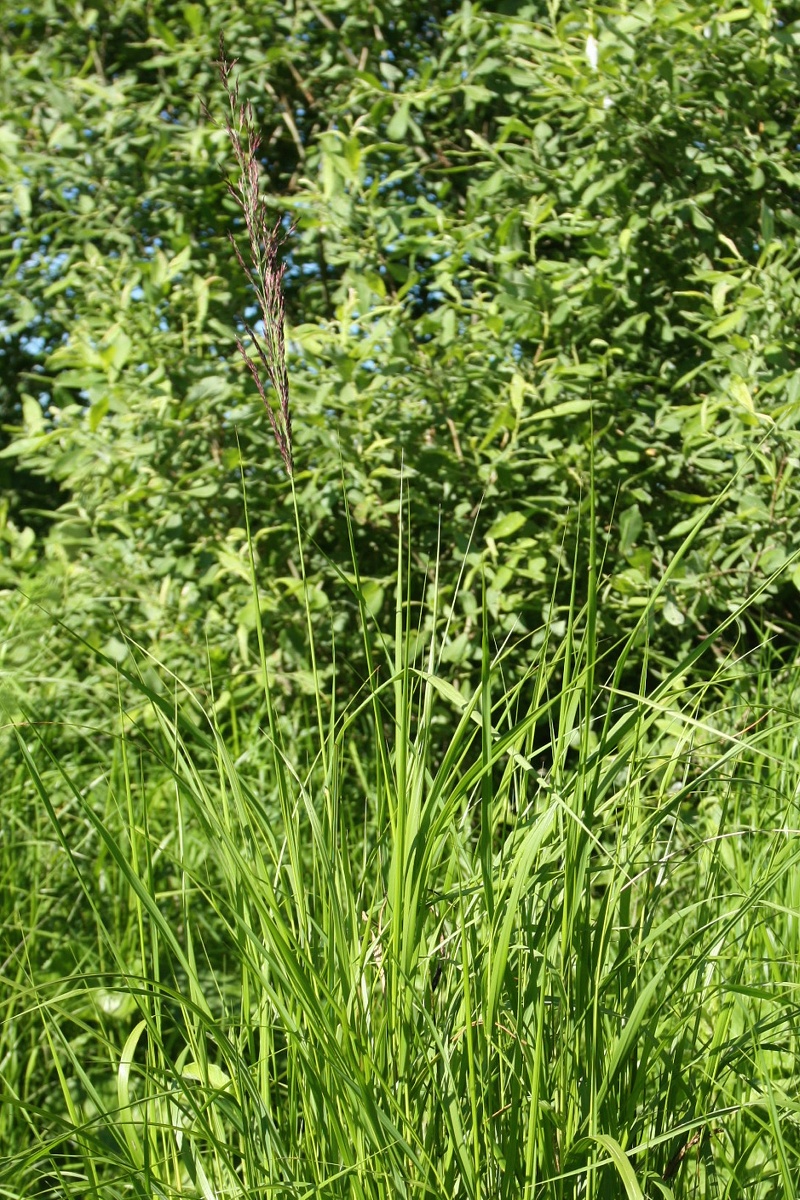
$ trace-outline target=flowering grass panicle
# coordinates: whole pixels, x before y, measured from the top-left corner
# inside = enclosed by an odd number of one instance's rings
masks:
[[[236,341],[237,347],[251,374],[265,406],[287,474],[292,476],[294,466],[289,384],[285,351],[285,306],[284,279],[286,264],[280,260],[280,250],[291,230],[284,232],[282,218],[273,219],[260,187],[261,168],[258,155],[261,139],[255,128],[252,104],[240,100],[238,82],[231,77],[237,60],[228,60],[221,37],[218,67],[231,110],[224,124],[238,165],[238,180],[226,182],[229,193],[241,211],[244,221],[248,247],[246,260],[232,232],[228,235],[240,266],[256,294],[263,328],[259,334],[245,321],[244,326],[255,352],[254,358],[240,337]],[[277,398],[277,404],[268,396],[266,382],[270,384]]]

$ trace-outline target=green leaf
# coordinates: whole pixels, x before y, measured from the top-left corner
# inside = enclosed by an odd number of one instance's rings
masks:
[[[216,1090],[225,1090],[231,1085],[231,1079],[223,1070],[214,1064],[201,1065],[196,1062],[192,1061],[184,1066],[181,1072],[182,1076],[186,1079],[203,1083]]]
[[[29,185],[25,183],[19,182],[13,185],[12,190],[12,198],[20,217],[23,221],[27,221],[31,214],[32,209],[31,202]]]
[[[34,436],[42,432],[44,428],[44,416],[40,402],[32,396],[24,392],[22,396],[23,419],[27,436]]]
[[[755,415],[755,410],[751,393],[746,381],[740,375],[732,375],[730,385],[730,393],[734,399],[751,414]]]
[[[616,1139],[609,1135],[598,1134],[591,1135],[591,1139],[607,1152],[613,1161],[625,1190],[626,1200],[644,1200],[644,1195],[637,1180],[629,1159]]]
[[[665,621],[670,625],[677,628],[681,627],[685,622],[685,617],[683,613],[671,599],[666,599],[662,612]]]
[[[731,23],[749,19],[753,16],[753,9],[750,7],[738,7],[726,11],[713,14],[713,19],[720,23]]]
[[[371,616],[377,617],[381,611],[384,603],[385,595],[385,589],[383,585],[377,581],[373,580],[362,580],[361,585],[362,597],[366,607]]]
[[[746,310],[738,308],[732,312],[711,325],[708,330],[708,337],[713,338],[722,337],[740,328],[746,318]]]
[[[401,141],[405,136],[408,129],[410,117],[410,104],[407,100],[401,103],[388,123],[386,132],[390,140],[395,141]]]
[[[511,536],[521,528],[526,523],[526,515],[517,511],[509,513],[498,518],[493,522],[487,531],[486,537],[496,540],[506,538]]]
[[[589,399],[582,400],[576,399],[562,402],[554,406],[531,413],[528,419],[532,421],[544,420],[562,416],[577,415],[589,411],[593,406],[593,402]]]
[[[456,333],[456,316],[455,311],[451,308],[447,308],[443,314],[441,326],[442,330],[440,339],[443,345],[448,345],[454,341]]]
[[[88,420],[89,426],[92,432],[96,432],[99,427],[101,422],[107,413],[109,408],[109,396],[103,396],[90,407],[89,411]]]
[[[643,523],[638,504],[634,504],[621,513],[619,521],[620,535],[620,552],[626,556],[631,552],[643,528]]]
[[[129,356],[132,346],[131,337],[121,328],[116,328],[106,339],[106,345],[100,352],[101,359],[106,366],[119,370],[123,367]]]

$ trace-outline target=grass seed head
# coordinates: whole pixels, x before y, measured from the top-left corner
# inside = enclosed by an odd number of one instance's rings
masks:
[[[220,37],[220,56],[217,65],[230,107],[224,126],[230,140],[238,170],[236,180],[227,179],[227,189],[243,215],[247,247],[244,255],[233,233],[228,235],[239,265],[256,295],[261,315],[262,329],[259,334],[245,321],[245,329],[250,341],[250,350],[241,338],[236,339],[237,347],[251,374],[265,407],[287,475],[293,475],[294,465],[290,395],[285,349],[285,303],[284,280],[286,265],[281,259],[281,248],[293,229],[286,230],[281,218],[274,220],[261,189],[261,167],[258,154],[261,140],[256,128],[251,104],[240,100],[238,81],[232,77],[237,60],[226,57],[224,42]]]

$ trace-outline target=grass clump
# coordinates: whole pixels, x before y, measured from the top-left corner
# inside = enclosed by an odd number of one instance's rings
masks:
[[[120,708],[111,762],[84,760],[80,778],[48,753],[48,730],[20,726],[15,806],[29,796],[31,829],[20,819],[4,847],[7,964],[3,1055],[6,1194],[255,1196],[271,1194],[357,1196],[790,1196],[799,1148],[790,1084],[797,1066],[797,790],[794,713],[765,695],[759,712],[720,703],[734,692],[729,670],[695,693],[676,674],[649,696],[620,695],[592,681],[604,672],[576,612],[561,642],[550,638],[525,687],[503,690],[503,655],[488,655],[480,685],[466,701],[444,678],[406,653],[343,712],[327,706],[324,756],[315,731],[284,745],[277,717],[255,752],[272,760],[260,780],[247,761],[236,763],[209,712],[202,729],[191,719],[192,696],[168,701],[128,675],[150,705],[149,720],[133,720]],[[453,728],[442,753],[435,724],[443,715]],[[26,904],[13,884],[28,873]]]

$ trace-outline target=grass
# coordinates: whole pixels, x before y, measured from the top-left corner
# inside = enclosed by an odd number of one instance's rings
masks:
[[[123,672],[113,736],[98,755],[94,730],[73,764],[50,752],[51,730],[17,723],[18,766],[8,790],[3,843],[5,991],[0,1056],[4,1196],[585,1197],[793,1197],[800,1152],[793,1084],[797,1068],[798,896],[797,720],[787,703],[795,684],[763,650],[758,663],[723,662],[713,679],[693,687],[689,660],[648,690],[625,694],[613,679],[631,644],[604,660],[592,638],[592,606],[572,612],[561,639],[548,630],[523,682],[506,688],[503,664],[524,647],[493,650],[486,625],[481,682],[466,698],[439,673],[441,640],[413,653],[401,542],[394,639],[379,636],[362,601],[365,688],[340,712],[320,686],[306,729],[292,728],[277,710],[263,644],[267,726],[237,763],[211,712],[178,683],[154,692],[142,672]]]
[[[270,673],[269,640],[256,622],[263,693],[259,727],[223,731],[213,693],[205,700],[140,650],[127,668],[94,654],[118,692],[69,699],[67,740],[15,699],[7,726],[16,745],[6,781],[0,845],[3,987],[0,1033],[0,1192],[7,1197],[389,1198],[555,1200],[659,1197],[794,1200],[800,1155],[797,1100],[800,921],[796,677],[765,643],[752,662],[725,651],[742,609],[668,670],[654,670],[648,639],[663,591],[695,536],[688,535],[625,644],[608,649],[597,638],[602,566],[591,552],[585,601],[575,591],[565,623],[497,648],[484,604],[480,678],[464,693],[442,671],[449,617],[436,571],[428,583],[434,633],[422,646],[413,618],[408,526],[398,536],[394,629],[377,629],[364,598],[354,553],[349,580],[362,625],[361,687],[345,702],[316,669],[314,622],[306,589],[312,696],[280,697]],[[247,185],[238,191],[247,228],[266,241],[249,258],[268,338],[244,354],[265,403],[292,491],[294,465],[285,356],[278,226],[268,224],[251,171],[257,147],[224,67],[234,150]],[[250,552],[255,611],[260,589]],[[714,672],[696,667],[716,653]],[[589,496],[589,541],[596,525]]]

